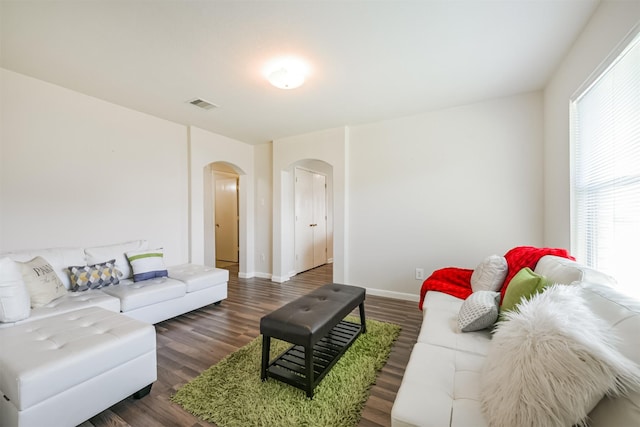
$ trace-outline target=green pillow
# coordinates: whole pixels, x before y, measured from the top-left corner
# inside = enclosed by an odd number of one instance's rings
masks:
[[[525,267],[516,274],[509,283],[502,302],[500,306],[500,312],[502,313],[513,310],[523,299],[529,299],[534,295],[543,291],[544,288],[549,285],[548,280],[543,276],[536,274],[530,268]]]

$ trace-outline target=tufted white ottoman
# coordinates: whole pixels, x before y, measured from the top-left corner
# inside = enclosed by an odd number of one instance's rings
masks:
[[[96,306],[50,317],[0,330],[0,426],[6,427],[75,426],[133,394],[143,395],[149,392],[151,385],[157,378],[156,357],[156,339],[154,326]]]

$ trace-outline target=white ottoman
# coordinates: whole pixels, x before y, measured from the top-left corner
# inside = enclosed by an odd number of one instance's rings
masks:
[[[50,317],[0,330],[0,392],[3,396],[0,400],[0,427],[76,426],[120,401],[134,394],[141,396],[149,392],[151,385],[157,378],[155,329],[152,325],[132,319],[127,316],[97,307],[92,307]]]

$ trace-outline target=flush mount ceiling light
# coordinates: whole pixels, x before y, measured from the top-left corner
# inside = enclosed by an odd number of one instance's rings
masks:
[[[286,58],[281,58],[271,61],[265,68],[265,76],[270,83],[274,86],[281,89],[293,89],[301,86],[304,82],[308,71],[308,66],[301,60],[296,58],[288,57]]]

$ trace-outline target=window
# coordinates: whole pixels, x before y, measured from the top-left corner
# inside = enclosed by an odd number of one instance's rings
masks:
[[[619,283],[621,290],[640,297],[640,281],[637,276],[640,263],[640,33],[636,32],[624,47],[585,87],[571,102],[572,130],[572,252],[580,262],[614,276]]]

